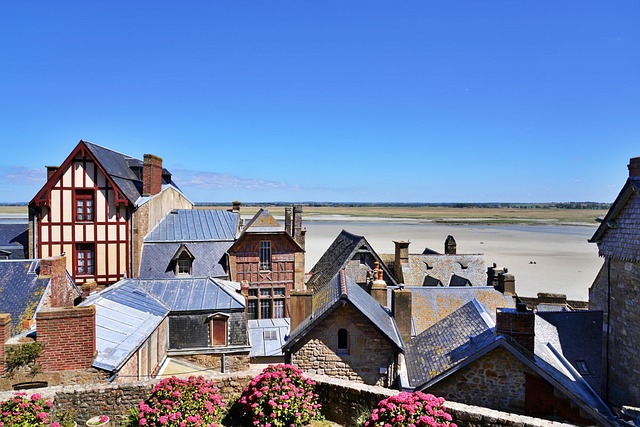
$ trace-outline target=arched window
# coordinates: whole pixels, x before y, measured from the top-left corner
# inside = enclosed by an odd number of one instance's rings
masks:
[[[338,334],[337,353],[340,354],[349,354],[349,334],[347,330],[345,329],[340,329],[338,330]]]

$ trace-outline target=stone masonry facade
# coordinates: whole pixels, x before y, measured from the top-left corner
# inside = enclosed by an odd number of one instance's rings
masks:
[[[385,371],[390,375],[395,368],[396,351],[393,345],[360,313],[346,303],[335,310],[308,333],[291,351],[291,363],[311,374],[327,375],[333,377],[371,385],[388,386],[388,375]],[[339,328],[348,330],[349,346],[349,352],[341,354],[337,353],[337,338]]]
[[[602,310],[604,315],[603,360],[603,375],[606,380],[608,374],[608,383],[603,379],[603,398],[615,406],[626,405],[640,407],[640,355],[636,344],[640,342],[640,268],[640,263],[634,262],[627,262],[614,259],[607,259],[590,290],[589,301],[589,309],[594,310]]]

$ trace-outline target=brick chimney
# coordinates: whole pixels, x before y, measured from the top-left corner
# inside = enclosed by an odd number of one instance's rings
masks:
[[[66,270],[66,257],[61,255],[40,260],[39,279],[44,279],[49,278],[49,302],[48,306],[53,308],[58,307],[70,307],[74,305],[74,300],[77,295],[74,291]]]
[[[300,204],[293,207],[293,237],[296,242],[300,245],[302,249],[305,249],[305,237],[306,231],[302,229],[302,216],[303,208]]]
[[[505,336],[509,336],[527,350],[533,355],[535,338],[535,317],[534,313],[526,308],[526,304],[518,301],[517,308],[498,308],[496,311],[496,333]]]
[[[45,166],[47,171],[47,181],[50,180],[53,175],[59,168],[59,166]]]
[[[412,296],[411,292],[403,288],[393,290],[392,295],[392,312],[399,332],[404,342],[407,343],[411,340],[412,308]]]
[[[290,294],[290,332],[294,331],[297,326],[309,316],[311,315],[313,309],[312,304],[313,293],[309,290],[292,290]]]
[[[455,239],[450,235],[449,234],[445,241],[444,246],[444,253],[447,255],[455,255],[457,250],[457,245]]]
[[[379,266],[378,261],[374,261],[374,274],[376,275],[376,279],[372,282],[370,294],[378,303],[384,307],[386,307],[388,303],[387,300],[387,285],[383,278],[384,272]]]
[[[86,307],[40,309],[36,316],[36,340],[44,345],[44,351],[39,360],[43,372],[52,372],[90,368],[96,353],[96,346],[95,305]]]
[[[630,159],[628,166],[629,173],[629,177],[640,177],[640,157],[636,157]]]
[[[396,277],[399,282],[404,282],[403,273],[403,265],[408,264],[408,250],[410,243],[409,241],[394,241],[395,247],[395,253],[394,268]]]
[[[144,157],[142,182],[143,180],[143,196],[152,196],[161,192],[162,186],[162,158],[156,156],[151,154],[145,154]]]
[[[0,376],[4,375],[5,363],[5,344],[7,340],[11,337],[11,331],[12,327],[11,318],[10,314],[4,313],[0,313],[0,372]]]

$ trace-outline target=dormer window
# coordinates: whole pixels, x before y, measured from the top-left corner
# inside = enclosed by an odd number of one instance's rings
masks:
[[[193,262],[195,258],[184,244],[180,246],[180,247],[172,259],[175,263],[175,272],[176,276],[190,276],[192,273],[192,268]]]

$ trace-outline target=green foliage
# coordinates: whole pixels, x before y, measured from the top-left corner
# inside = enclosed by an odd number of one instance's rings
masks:
[[[5,356],[5,372],[10,378],[18,368],[24,367],[29,369],[31,376],[35,376],[39,371],[39,365],[37,364],[37,360],[44,350],[44,344],[43,344],[36,341],[18,345],[7,346]]]
[[[0,402],[0,426],[23,427],[41,427],[48,426],[50,421],[50,410],[53,402],[43,399],[40,394],[36,393],[28,397],[26,393],[22,392],[17,392],[14,397],[6,401]],[[53,424],[58,427],[57,423]]]

